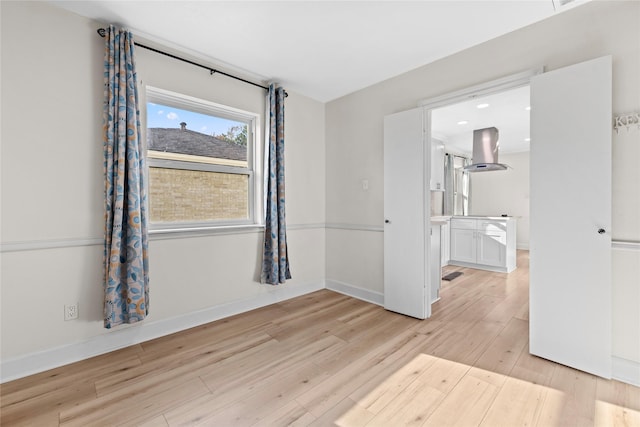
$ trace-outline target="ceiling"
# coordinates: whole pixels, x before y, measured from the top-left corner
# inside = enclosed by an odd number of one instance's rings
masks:
[[[444,142],[447,149],[451,152],[470,155],[472,152],[473,130],[491,127],[496,127],[499,131],[499,146],[500,153],[512,153],[529,151],[529,142],[524,139],[529,138],[530,128],[529,112],[530,87],[527,86],[507,91],[432,110],[432,136]],[[489,104],[482,109],[477,106],[483,104]]]
[[[276,81],[287,89],[322,102],[329,101],[549,17],[564,10],[584,3],[589,0],[506,0],[354,1],[127,1],[102,0],[82,1],[48,0],[55,5],[106,24],[111,23],[128,27],[136,36],[211,62],[219,67],[257,81]]]

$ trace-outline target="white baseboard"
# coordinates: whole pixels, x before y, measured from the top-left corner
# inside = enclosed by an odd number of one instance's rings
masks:
[[[640,363],[613,356],[612,359],[612,375],[613,379],[629,384],[640,387]]]
[[[325,285],[322,280],[315,283],[272,286],[264,293],[248,299],[235,301],[167,319],[140,323],[120,328],[101,335],[95,336],[83,341],[30,354],[13,359],[0,361],[0,383],[2,383],[55,368],[103,354],[217,320],[324,289]]]
[[[345,283],[328,279],[326,281],[326,289],[341,293],[352,297],[358,299],[381,306],[384,306],[384,297],[383,293],[373,291],[365,289]]]
[[[320,290],[327,289],[353,297],[380,306],[384,305],[384,294],[334,280],[326,280],[313,283],[291,286],[283,285],[271,287],[267,292],[249,299],[230,302],[195,312],[153,322],[144,322],[112,331],[80,342],[51,349],[0,362],[0,383],[17,379],[86,359],[187,329]],[[640,363],[612,356],[612,379],[640,387]]]

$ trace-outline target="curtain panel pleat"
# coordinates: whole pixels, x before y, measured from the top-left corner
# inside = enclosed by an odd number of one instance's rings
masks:
[[[139,322],[147,316],[149,307],[148,246],[147,202],[145,154],[142,144],[139,106],[134,56],[134,40],[130,32],[110,26],[105,36],[103,131],[105,188],[104,294],[104,327],[109,328],[122,324]]]
[[[285,194],[284,124],[284,106],[285,92],[283,88],[276,88],[273,83],[269,87],[269,136],[265,152],[268,157],[267,162],[266,204],[264,246],[261,276],[261,282],[275,285],[280,284],[291,278],[286,235]]]

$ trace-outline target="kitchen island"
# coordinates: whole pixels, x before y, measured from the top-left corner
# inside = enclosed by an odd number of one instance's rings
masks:
[[[450,257],[449,264],[492,271],[508,273],[516,269],[516,219],[512,217],[496,216],[453,216],[450,221]]]

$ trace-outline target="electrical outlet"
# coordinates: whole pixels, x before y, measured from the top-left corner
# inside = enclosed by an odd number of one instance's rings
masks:
[[[70,305],[65,305],[64,308],[64,320],[66,321],[70,320],[74,320],[78,318],[78,303]]]

